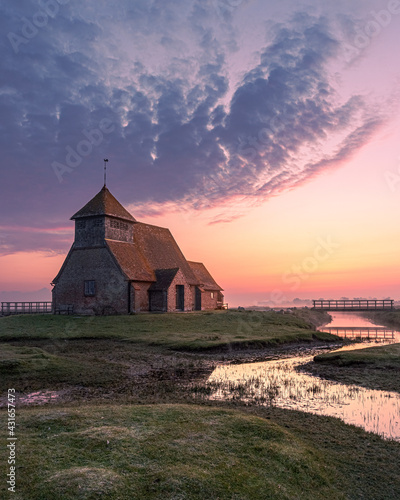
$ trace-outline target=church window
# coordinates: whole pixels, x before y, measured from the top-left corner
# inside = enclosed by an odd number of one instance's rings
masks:
[[[87,296],[94,296],[95,294],[95,280],[85,280],[84,283],[84,295]]]
[[[110,220],[110,227],[112,228],[119,229],[127,231],[128,229],[128,224],[126,223],[113,220]]]

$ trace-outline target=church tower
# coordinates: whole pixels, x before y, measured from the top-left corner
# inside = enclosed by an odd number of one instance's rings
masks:
[[[59,273],[53,281],[53,307],[56,312],[61,312],[66,309],[85,314],[122,314],[130,313],[134,308],[134,290],[131,285],[131,270],[125,272],[121,268],[117,253],[124,262],[131,260],[136,247],[133,241],[133,229],[137,221],[116,199],[105,186],[82,208],[70,218],[75,221],[75,238],[72,246]],[[154,276],[146,274],[143,278],[151,281]]]
[[[98,194],[93,198],[80,210],[71,217],[71,220],[75,220],[75,235],[74,248],[90,248],[104,246],[106,239],[111,240],[133,243],[133,226],[136,221],[132,216],[116,199],[105,185]]]

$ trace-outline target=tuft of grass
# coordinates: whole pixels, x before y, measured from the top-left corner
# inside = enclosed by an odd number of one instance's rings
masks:
[[[116,471],[101,467],[73,467],[55,473],[45,480],[47,491],[52,491],[51,498],[57,499],[58,498],[67,500],[103,498],[119,498],[115,496],[124,484],[123,479]]]
[[[88,386],[107,385],[123,375],[123,367],[113,364],[80,355],[75,358],[52,354],[42,348],[36,347],[13,345],[2,343],[0,353],[0,390],[5,391],[10,387],[16,387],[19,392],[39,390],[45,388],[59,388],[68,385],[79,385],[84,384]]]

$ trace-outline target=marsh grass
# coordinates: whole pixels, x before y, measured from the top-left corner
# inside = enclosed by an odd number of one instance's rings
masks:
[[[132,402],[141,398],[148,402],[155,402],[157,397],[164,401],[174,393],[182,399],[181,382],[195,379],[209,371],[210,363],[206,358],[214,353],[230,355],[240,350],[298,342],[310,343],[316,338],[332,340],[336,337],[315,332],[311,323],[302,318],[270,312],[261,313],[222,311],[190,314],[150,314],[108,317],[81,317],[44,315],[4,317],[0,319],[0,375],[0,388],[3,392],[9,387],[16,387],[19,392],[72,388],[77,398],[128,398]]]
[[[65,406],[61,408],[27,408],[19,410],[19,468],[17,474],[17,498],[27,500],[52,499],[57,500],[106,498],[111,499],[191,499],[220,498],[288,499],[395,498],[400,485],[398,468],[392,464],[400,458],[400,446],[380,440],[330,419],[306,418],[294,412],[279,412],[275,409],[254,411],[248,409],[169,404],[137,406],[127,405],[88,405],[84,407]],[[368,459],[368,474],[361,468]],[[329,427],[326,437],[321,423]],[[382,483],[378,489],[375,483],[379,477]],[[4,493],[4,481],[0,493]]]
[[[8,387],[29,390],[73,387],[72,399],[42,407],[23,407],[17,403],[18,431],[17,493],[12,497],[21,500],[56,500],[108,498],[112,499],[200,499],[209,498],[232,499],[331,499],[352,498],[397,499],[400,488],[400,444],[386,441],[333,419],[278,409],[274,406],[275,388],[259,397],[259,405],[246,406],[244,384],[238,384],[236,398],[231,401],[210,401],[206,396],[219,389],[199,384],[212,371],[216,360],[232,354],[236,349],[303,341],[309,342],[317,336],[311,321],[290,315],[224,312],[218,313],[175,315],[141,315],[128,317],[84,318],[45,316],[0,318],[0,365],[2,390]],[[7,498],[4,480],[0,485],[0,498]],[[322,334],[320,340],[333,340],[332,336]],[[198,394],[193,395],[192,388],[198,386]],[[4,432],[0,444],[5,449]]]
[[[336,337],[315,330],[313,322],[292,314],[279,314],[274,312],[232,311],[217,311],[185,314],[144,314],[128,316],[88,317],[56,316],[52,315],[16,316],[0,318],[0,340],[4,341],[29,339],[42,340],[46,339],[50,342],[83,339],[119,339],[139,344],[152,345],[175,350],[195,351],[210,350],[230,350],[234,349],[267,346],[302,341],[310,342],[314,339],[333,341]]]
[[[18,392],[34,391],[44,389],[59,389],[69,386],[99,387],[103,388],[111,386],[124,375],[124,367],[120,365],[100,359],[92,352],[92,357],[86,353],[78,353],[74,356],[62,354],[51,354],[43,348],[38,347],[7,344],[2,343],[0,351],[0,390],[5,391],[10,387],[15,387]]]
[[[229,401],[234,401],[242,402],[249,405],[263,405],[274,406],[275,401],[279,394],[279,387],[274,380],[268,381],[261,377],[252,377],[242,381],[220,380],[210,380],[205,383],[194,383],[190,385],[190,391],[194,398],[201,401],[209,400],[210,398],[215,399]]]
[[[219,366],[205,383],[199,384],[195,383],[190,386],[195,397],[242,401],[246,404],[274,406],[278,398],[282,400],[303,401],[307,397],[323,394],[324,401],[327,405],[334,401],[336,394],[327,393],[328,382],[316,378],[308,381],[298,377],[296,370],[300,365],[290,359],[286,362],[269,361],[265,363],[245,364],[241,365],[242,371],[238,374],[236,365]]]
[[[400,344],[390,344],[390,345],[367,347],[369,348],[358,349],[346,351],[337,351],[321,354],[314,357],[314,361],[318,363],[328,363],[340,366],[367,365],[372,368],[381,369],[388,369],[400,371]]]
[[[368,388],[400,392],[400,344],[390,344],[383,346],[377,346],[347,351],[335,351],[318,355],[314,357],[314,362],[306,365],[306,371],[314,375],[348,384],[356,384]]]

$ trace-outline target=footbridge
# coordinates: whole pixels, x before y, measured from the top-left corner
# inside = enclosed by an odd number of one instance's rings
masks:
[[[313,300],[313,309],[317,310],[330,311],[383,311],[390,310],[394,309],[394,301],[390,299],[380,300],[364,300],[360,299],[348,300],[328,300],[320,299],[318,300]]]

